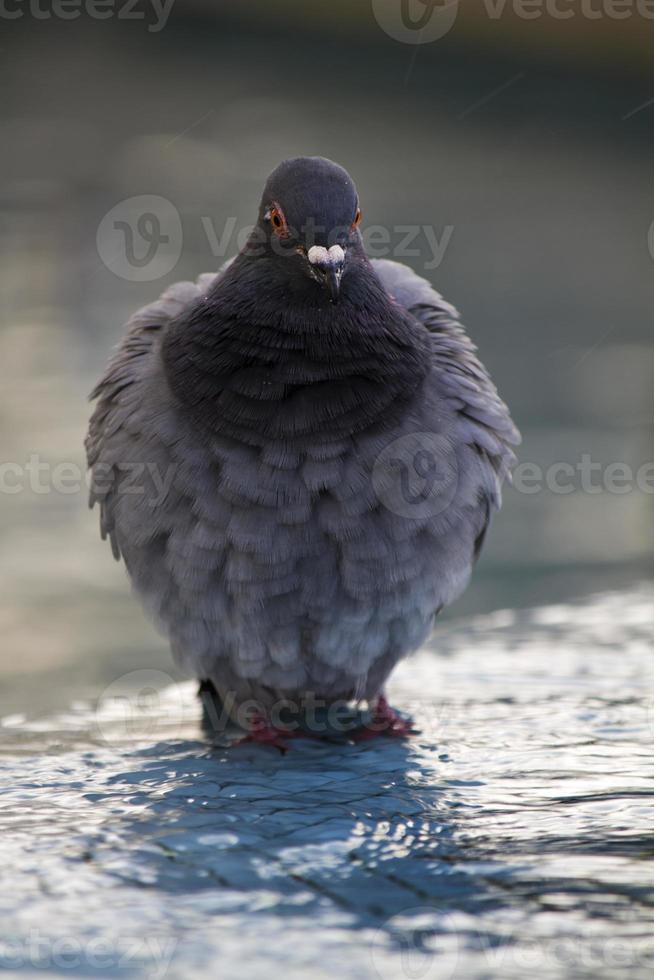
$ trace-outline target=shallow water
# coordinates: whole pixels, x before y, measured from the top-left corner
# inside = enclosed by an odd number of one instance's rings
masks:
[[[78,702],[61,716],[32,719],[4,717],[1,756],[0,860],[3,871],[0,965],[20,975],[204,977],[209,969],[227,980],[260,971],[290,977],[423,978],[588,977],[651,977],[654,966],[654,783],[654,667],[651,656],[654,591],[646,586],[629,592],[602,595],[581,604],[496,614],[440,627],[431,645],[397,671],[391,691],[395,705],[412,713],[422,733],[406,743],[384,738],[354,747],[295,741],[285,758],[270,748],[217,748],[203,738],[193,684],[169,685],[166,673],[143,672],[126,695],[113,685],[95,702]]]

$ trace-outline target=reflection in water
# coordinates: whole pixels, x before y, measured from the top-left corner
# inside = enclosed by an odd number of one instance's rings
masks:
[[[105,940],[116,975],[151,975],[171,959],[170,976],[201,976],[219,961],[223,978],[281,963],[288,977],[524,977],[526,969],[551,977],[650,977],[654,961],[651,863],[654,810],[651,633],[653,591],[645,587],[638,592],[601,596],[589,603],[483,617],[467,628],[445,627],[435,641],[443,657],[427,649],[399,669],[392,697],[414,715],[422,733],[406,744],[384,739],[354,747],[295,741],[285,758],[268,748],[218,748],[200,737],[200,712],[192,684],[168,687],[126,714],[121,699],[103,697],[96,712],[83,703],[61,717],[32,723],[8,718],[2,761],[5,806],[0,822],[1,857],[8,886],[0,899],[7,930],[25,946],[31,930],[40,928],[44,956],[63,935],[86,936],[79,972],[87,974],[92,939]],[[118,960],[128,947],[134,962]]]

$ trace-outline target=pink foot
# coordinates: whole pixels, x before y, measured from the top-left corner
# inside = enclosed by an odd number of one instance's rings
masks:
[[[385,735],[400,738],[406,738],[416,734],[412,720],[401,717],[388,703],[384,695],[380,695],[376,705],[374,715],[364,728],[354,734],[352,739],[356,742],[366,741],[381,735]]]
[[[247,744],[257,744],[270,746],[276,748],[284,755],[288,750],[288,741],[299,734],[289,729],[275,728],[263,715],[254,720],[249,733],[242,738],[232,743],[233,748]]]

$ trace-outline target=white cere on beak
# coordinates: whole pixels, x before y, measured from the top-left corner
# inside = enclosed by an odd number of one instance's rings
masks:
[[[328,249],[322,246],[314,245],[309,249],[307,254],[309,262],[313,265],[324,266],[337,266],[343,263],[345,256],[343,248],[337,244],[332,246]]]

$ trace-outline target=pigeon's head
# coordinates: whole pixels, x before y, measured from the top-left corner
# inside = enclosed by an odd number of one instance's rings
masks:
[[[326,290],[333,302],[337,302],[342,278],[347,266],[348,252],[360,245],[360,237],[357,230],[361,215],[356,188],[349,174],[339,165],[321,157],[300,157],[286,160],[273,171],[265,186],[259,214],[258,232],[263,236],[267,253],[273,260],[286,265],[278,267],[280,273],[313,291],[317,289]]]

